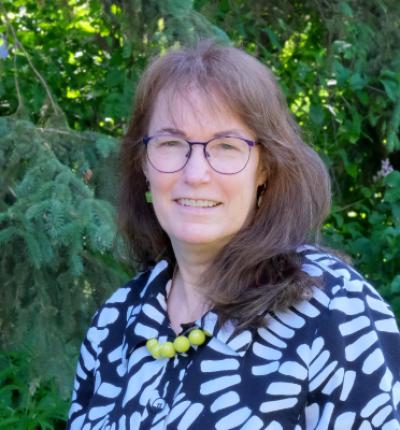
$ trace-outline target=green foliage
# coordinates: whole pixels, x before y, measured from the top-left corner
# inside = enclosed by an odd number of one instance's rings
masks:
[[[33,402],[37,407],[48,392],[52,398],[54,386],[45,382],[53,374],[64,395],[69,391],[78,345],[90,317],[100,302],[133,271],[114,253],[121,248],[115,238],[114,205],[115,201],[117,136],[121,135],[129,117],[131,101],[138,78],[150,57],[178,44],[190,44],[200,37],[214,37],[243,47],[269,66],[278,77],[294,116],[304,131],[305,139],[313,145],[329,167],[333,180],[333,210],[323,229],[325,244],[348,252],[356,266],[390,302],[400,318],[400,3],[396,0],[299,1],[283,0],[278,4],[245,0],[119,0],[72,0],[47,2],[31,0],[3,0],[0,10],[0,144],[0,273],[4,293],[0,308],[0,344],[3,348],[29,350],[29,381],[35,381],[40,374],[40,388]],[[20,359],[7,356],[14,367],[25,366]],[[4,405],[7,401],[10,389],[4,389]],[[22,385],[16,390],[24,400]]]
[[[3,0],[4,20],[0,24],[0,34],[5,34],[10,50],[9,55],[0,62],[0,72],[3,76],[0,82],[0,115],[9,115],[22,105],[35,122],[41,123],[51,109],[48,96],[42,84],[29,66],[24,48],[31,58],[32,63],[40,66],[40,73],[45,77],[53,95],[65,113],[71,128],[78,130],[92,129],[115,135],[121,134],[127,122],[136,82],[148,59],[171,46],[175,42],[193,43],[198,37],[214,35],[221,39],[227,39],[225,33],[194,11],[192,2],[187,0],[150,1],[132,0],[119,3],[78,0],[44,2],[31,0],[25,1]],[[15,90],[15,79],[19,87],[19,95]],[[16,44],[15,35],[20,42]]]
[[[117,146],[115,140],[95,132],[76,132],[64,128],[37,127],[29,121],[4,117],[0,118],[1,164],[0,241],[0,278],[4,280],[5,290],[0,304],[1,346],[17,350],[21,345],[36,351],[32,358],[33,368],[37,373],[55,377],[66,394],[69,390],[74,367],[73,360],[77,353],[77,338],[81,337],[83,328],[96,308],[113,289],[128,278],[121,263],[107,264],[115,247],[115,233],[114,210],[110,202],[97,197],[97,192],[110,198],[115,182],[111,173],[107,176],[109,191],[101,184],[102,161],[111,162]]]
[[[57,384],[53,381],[44,381],[39,377],[32,379],[29,378],[30,362],[30,358],[26,351],[18,353],[0,353],[0,430],[8,430],[12,428],[16,430],[56,430],[65,428],[65,419],[68,406],[68,402],[60,398]]]

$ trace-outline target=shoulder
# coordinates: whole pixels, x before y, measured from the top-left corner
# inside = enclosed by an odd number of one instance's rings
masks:
[[[355,269],[338,257],[315,248],[309,248],[303,253],[302,266],[303,270],[311,275],[322,279],[322,285],[313,289],[312,299],[308,303],[315,308],[314,333],[313,338],[322,335],[332,348],[340,343],[344,347],[346,359],[351,361],[364,355],[365,360],[368,356],[367,351],[374,352],[373,359],[381,353],[374,350],[379,347],[384,349],[391,355],[398,355],[400,351],[400,335],[395,316],[390,306],[373,286],[359,273]],[[390,352],[395,350],[396,354],[391,354]]]
[[[87,334],[88,339],[95,344],[100,343],[103,339],[109,335],[109,330],[115,327],[120,328],[127,325],[130,317],[135,312],[135,308],[142,305],[146,300],[146,296],[152,292],[153,281],[166,271],[168,265],[166,261],[162,260],[154,266],[145,271],[139,273],[131,280],[121,287],[114,291],[114,292],[94,314],[91,325]]]
[[[315,277],[322,279],[322,286],[314,288],[312,299],[299,304],[299,310],[303,310],[313,317],[306,345],[300,345],[298,349],[302,358],[308,365],[309,373],[309,398],[315,410],[309,409],[309,414],[319,415],[317,405],[330,403],[335,405],[334,418],[337,422],[346,416],[346,428],[353,428],[353,422],[361,423],[360,410],[365,420],[367,416],[374,422],[382,422],[387,419],[389,423],[398,422],[398,392],[400,385],[399,377],[400,335],[395,316],[389,306],[374,287],[355,269],[338,257],[315,248],[308,247],[302,251],[303,270]],[[381,405],[388,403],[382,410],[370,406],[379,401]]]
[[[302,264],[302,270],[311,276],[321,280],[321,289],[330,302],[341,297],[354,298],[361,297],[370,301],[370,297],[383,303],[384,301],[378,292],[363,275],[359,273],[356,269],[339,257],[330,253],[315,247],[308,246],[302,248],[300,252]],[[331,307],[334,304],[330,303]]]
[[[363,336],[362,341],[374,343],[379,337],[389,343],[394,340],[400,353],[400,337],[396,318],[390,306],[370,282],[351,266],[340,258],[317,248],[308,247],[302,250],[302,270],[316,278],[318,285],[312,289],[312,295],[310,299],[301,302],[295,306],[296,310],[314,326],[313,337],[319,333],[324,333],[324,336],[337,342],[339,338],[343,341],[350,342],[355,341],[357,335]]]

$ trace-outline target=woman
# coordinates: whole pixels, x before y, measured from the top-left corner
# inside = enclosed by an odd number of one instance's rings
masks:
[[[78,366],[69,424],[69,429],[220,429],[344,429],[400,429],[400,388],[399,375],[400,337],[393,314],[379,295],[358,273],[337,258],[321,251],[315,244],[322,221],[328,212],[330,198],[328,174],[317,154],[302,141],[270,70],[242,51],[203,40],[196,48],[171,51],[150,64],[138,87],[132,120],[122,146],[122,186],[120,212],[120,226],[144,271],[118,291],[97,312],[83,344]]]

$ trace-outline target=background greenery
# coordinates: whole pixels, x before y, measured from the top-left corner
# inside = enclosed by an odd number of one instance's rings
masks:
[[[114,203],[118,141],[127,123],[136,83],[149,58],[177,44],[193,43],[200,37],[213,37],[242,47],[268,65],[278,77],[294,115],[303,128],[306,138],[320,153],[330,170],[334,187],[333,210],[323,229],[324,244],[346,251],[353,258],[353,262],[390,302],[400,318],[400,2],[396,0],[318,0],[288,1],[215,0],[3,0],[0,6],[0,276],[2,287],[0,311],[0,428],[42,429],[63,428],[78,348],[90,318],[96,308],[112,290],[130,277],[134,271],[126,259],[120,242],[115,236]]]

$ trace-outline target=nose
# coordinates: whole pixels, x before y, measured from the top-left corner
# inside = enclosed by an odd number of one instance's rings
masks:
[[[204,150],[202,145],[194,144],[192,147],[191,153],[188,161],[183,171],[186,182],[191,184],[204,183],[210,181],[210,172],[211,168],[208,162],[205,157]]]

